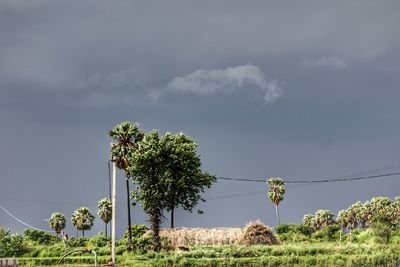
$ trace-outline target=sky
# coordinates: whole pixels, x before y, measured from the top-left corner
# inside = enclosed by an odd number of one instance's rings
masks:
[[[109,130],[121,121],[136,121],[145,132],[156,128],[161,132],[185,132],[197,142],[204,170],[221,177],[264,179],[277,176],[287,180],[322,179],[358,173],[387,166],[392,167],[371,174],[400,171],[400,104],[400,28],[400,1],[234,1],[116,1],[2,0],[0,6],[0,203],[17,218],[35,227],[50,230],[46,220],[55,211],[63,212],[67,218],[67,233],[74,233],[70,220],[71,213],[81,206],[87,206],[96,214],[98,200],[108,195]],[[208,201],[198,206],[205,214],[189,213],[180,209],[176,210],[175,225],[189,227],[243,226],[250,221],[258,219],[270,226],[275,226],[275,209],[266,197],[267,185],[262,183],[220,181],[203,195]],[[288,187],[285,198],[279,206],[282,223],[300,223],[304,214],[327,208],[336,212],[359,200],[365,201],[375,196],[399,196],[400,175],[381,179]],[[120,235],[126,224],[124,175],[118,172],[118,195],[117,222]],[[0,226],[22,233],[25,227],[0,209]],[[133,223],[147,223],[147,217],[138,205],[131,210]],[[105,227],[98,217],[90,234],[95,234]],[[163,226],[169,225],[167,213]]]

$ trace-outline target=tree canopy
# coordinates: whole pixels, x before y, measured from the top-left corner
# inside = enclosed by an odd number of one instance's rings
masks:
[[[73,225],[77,230],[81,230],[82,231],[82,235],[84,236],[84,232],[85,230],[89,230],[92,228],[94,221],[95,218],[91,211],[86,207],[81,207],[73,212],[71,219],[71,221]]]

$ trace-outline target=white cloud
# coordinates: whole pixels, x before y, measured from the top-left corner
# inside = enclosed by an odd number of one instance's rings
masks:
[[[245,88],[252,88],[263,91],[265,93],[264,98],[267,103],[274,103],[282,94],[282,89],[278,81],[268,79],[265,74],[261,71],[259,67],[251,64],[233,67],[228,67],[225,69],[217,69],[209,70],[201,69],[182,77],[176,77],[163,88],[151,90],[151,91],[148,95],[151,99],[156,100],[162,95],[169,92],[180,93],[193,93],[199,95],[210,95],[222,92],[227,93],[233,92]]]
[[[340,58],[334,57],[322,57],[317,60],[313,61],[311,60],[307,60],[304,62],[305,66],[309,67],[310,68],[330,68],[338,70],[346,69],[349,67],[348,66],[347,62]]]

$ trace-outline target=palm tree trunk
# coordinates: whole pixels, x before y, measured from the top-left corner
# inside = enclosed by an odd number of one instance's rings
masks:
[[[82,230],[82,236],[85,237],[84,230]]]
[[[132,245],[132,238],[131,225],[131,221],[130,198],[129,180],[127,176],[126,178],[126,182],[127,200],[127,204],[128,222],[128,250],[131,251]]]
[[[276,210],[277,224],[278,225],[280,225],[280,220],[278,208],[278,205],[275,205]]]
[[[78,239],[78,227],[76,230],[76,236]]]
[[[171,217],[171,228],[174,228],[174,208],[171,209],[171,215],[170,213]]]
[[[108,226],[107,228],[108,224],[106,222],[105,224],[105,237],[107,237],[107,230]]]
[[[340,232],[339,241],[341,244],[342,238],[342,229],[340,229]]]

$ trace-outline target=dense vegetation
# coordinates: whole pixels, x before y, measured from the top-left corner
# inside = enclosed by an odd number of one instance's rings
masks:
[[[343,211],[335,218],[334,214],[327,210],[319,210],[313,215],[305,215],[303,224],[281,224],[273,230],[282,244],[277,246],[220,246],[190,247],[188,251],[175,251],[167,240],[162,240],[162,252],[153,252],[154,245],[153,239],[145,234],[147,227],[140,225],[132,226],[132,236],[133,252],[128,252],[128,231],[123,238],[117,242],[117,251],[119,266],[156,266],[161,265],[174,266],[312,266],[395,266],[400,260],[400,227],[394,216],[397,212],[399,197],[392,202],[387,198],[378,197],[364,203],[357,202],[349,207],[349,217],[343,217]],[[60,238],[55,235],[40,231],[27,229],[23,235],[9,233],[6,229],[0,228],[0,257],[19,257],[21,264],[26,266],[49,265],[55,265],[61,256],[75,248],[92,248],[98,253],[100,262],[105,263],[110,260],[110,239],[101,233],[91,238],[82,237],[69,239],[64,246]],[[94,258],[86,254],[65,259],[67,263],[92,263]],[[351,225],[340,221],[351,222]],[[365,212],[370,215],[364,217]],[[359,210],[360,214],[353,211]]]

